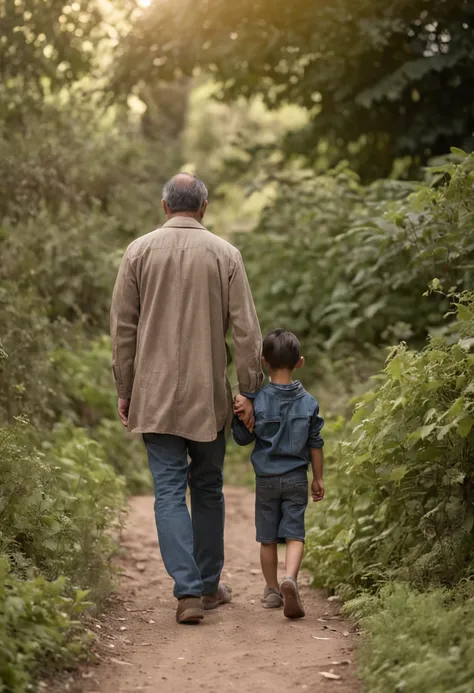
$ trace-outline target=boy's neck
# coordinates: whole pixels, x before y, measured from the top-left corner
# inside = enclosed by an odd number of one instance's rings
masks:
[[[270,379],[272,384],[278,384],[285,385],[293,383],[292,376],[292,370],[284,369],[280,369],[276,370],[270,369],[269,371]]]

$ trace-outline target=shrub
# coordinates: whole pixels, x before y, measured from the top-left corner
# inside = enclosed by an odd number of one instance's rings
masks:
[[[340,467],[336,474],[335,492],[326,509],[324,518],[310,532],[308,538],[308,560],[314,573],[316,585],[344,585],[351,590],[374,586],[393,574],[422,586],[431,583],[454,584],[473,571],[474,479],[471,462],[474,451],[474,356],[470,351],[474,343],[474,296],[465,293],[456,303],[457,321],[448,336],[433,338],[421,352],[411,351],[403,344],[391,350],[385,370],[375,378],[379,386],[358,399],[348,440],[336,447],[334,454],[339,457]]]
[[[277,198],[266,208],[256,232],[238,235],[237,242],[243,254],[264,331],[285,324],[304,338],[307,355],[315,362],[322,350],[328,352],[332,358],[366,351],[369,347],[386,345],[403,338],[419,346],[424,342],[429,331],[441,325],[441,316],[447,304],[444,297],[436,296],[420,301],[420,297],[431,278],[437,275],[443,284],[459,291],[471,287],[474,252],[473,218],[474,210],[474,155],[467,155],[456,150],[445,161],[427,171],[424,184],[382,180],[365,187],[353,172],[342,166],[322,176],[316,176],[310,171],[280,175]]]
[[[52,582],[40,577],[24,581],[16,578],[9,570],[8,562],[0,557],[0,692],[5,693],[24,693],[31,690],[32,679],[45,669],[50,676],[57,667],[73,664],[82,653],[85,645],[89,639],[77,619],[88,605],[86,592],[78,590],[72,593],[64,577]]]
[[[106,462],[111,465],[124,481],[128,493],[134,495],[149,493],[152,489],[152,479],[149,469],[145,448],[140,435],[126,434],[123,426],[119,420],[112,420],[104,418],[100,423],[91,433],[93,437],[99,444],[104,453]]]
[[[98,443],[91,440],[84,430],[61,425],[56,428],[53,442],[45,443],[42,450],[34,447],[28,437],[30,433],[25,422],[19,422],[14,426],[0,429],[1,464],[0,469],[0,553],[8,557],[17,574],[27,577],[41,573],[49,579],[55,579],[61,575],[69,576],[75,586],[91,589],[92,597],[103,595],[110,586],[111,574],[110,559],[115,549],[113,534],[117,529],[123,504],[123,483],[104,459],[104,454]]]
[[[110,560],[116,549],[116,533],[120,525],[124,483],[107,463],[101,446],[87,435],[86,430],[63,424],[57,425],[51,440],[38,447],[34,443],[38,434],[22,418],[13,425],[0,428],[0,691],[7,693],[23,693],[31,689],[31,682],[45,669],[50,676],[54,667],[75,663],[87,640],[84,628],[76,619],[91,604],[85,597],[98,601],[110,591],[114,573]]]
[[[350,602],[345,607],[346,612],[357,618],[365,633],[359,652],[359,671],[363,680],[365,693],[387,693],[395,691],[409,693],[471,693],[474,677],[474,601],[471,584],[470,595],[438,589],[422,593],[415,591],[406,584],[387,584],[377,596],[364,596]]]
[[[92,438],[98,442],[104,454],[104,458],[126,482],[128,492],[132,494],[142,493],[151,490],[151,476],[149,472],[145,449],[140,437],[126,434],[117,414],[117,395],[111,372],[111,346],[109,337],[103,336],[72,350],[64,348],[54,352],[52,359],[61,376],[62,383],[61,388],[68,400],[68,416],[78,425],[85,426]]]

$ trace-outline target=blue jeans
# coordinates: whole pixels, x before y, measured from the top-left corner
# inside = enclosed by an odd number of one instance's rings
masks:
[[[155,516],[161,553],[166,569],[175,582],[174,592],[175,598],[213,594],[217,590],[224,561],[224,521],[223,468],[226,444],[225,432],[221,431],[215,441],[205,443],[192,441],[176,436],[151,433],[143,435],[155,489]],[[191,499],[191,517],[186,502],[186,492],[189,483]]]

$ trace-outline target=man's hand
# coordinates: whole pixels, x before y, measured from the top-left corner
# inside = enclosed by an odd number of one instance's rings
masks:
[[[235,414],[251,433],[253,432],[255,423],[254,417],[254,413],[252,401],[242,395],[237,395],[234,400],[234,412]]]
[[[318,479],[314,478],[312,482],[311,489],[313,502],[321,501],[324,497],[325,492],[323,479]]]
[[[130,404],[130,400],[126,399],[118,398],[118,413],[122,423],[126,428],[128,425],[128,416]]]

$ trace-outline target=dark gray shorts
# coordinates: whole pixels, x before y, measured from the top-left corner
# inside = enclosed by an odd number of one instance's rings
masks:
[[[288,539],[305,541],[305,511],[308,504],[308,488],[307,469],[303,468],[280,476],[263,477],[259,476],[256,480],[256,506],[255,510],[256,524],[256,538],[259,543],[268,544],[283,542]]]

